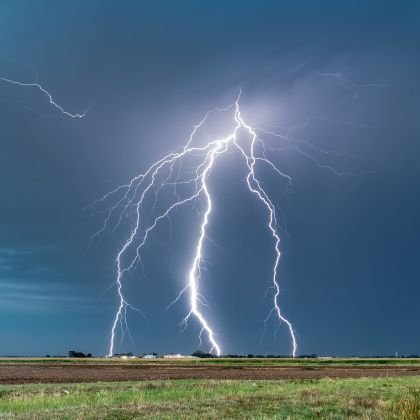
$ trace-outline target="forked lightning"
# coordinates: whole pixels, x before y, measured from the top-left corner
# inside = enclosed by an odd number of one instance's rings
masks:
[[[127,185],[123,185],[98,200],[94,204],[116,197],[116,201],[107,211],[103,226],[91,239],[106,230],[116,212],[116,227],[120,224],[127,212],[134,208],[135,221],[129,234],[116,256],[117,277],[116,282],[119,303],[112,326],[108,356],[114,355],[117,328],[126,329],[126,310],[131,307],[124,293],[124,275],[141,262],[141,251],[153,230],[176,209],[187,204],[194,204],[197,200],[205,204],[193,258],[186,279],[186,284],[173,303],[177,301],[185,293],[189,293],[189,310],[184,320],[185,325],[193,316],[201,327],[199,338],[205,333],[210,346],[210,351],[218,355],[222,355],[222,348],[210,323],[202,312],[203,299],[200,293],[201,274],[207,230],[214,204],[208,183],[215,161],[230,150],[236,150],[245,162],[247,170],[246,182],[250,192],[255,195],[267,212],[267,227],[273,239],[274,262],[272,272],[273,307],[268,315],[267,319],[273,314],[287,326],[291,339],[291,355],[296,356],[297,344],[295,332],[291,323],[283,314],[280,307],[280,288],[278,280],[278,270],[280,258],[280,238],[277,227],[276,208],[257,176],[255,168],[259,165],[266,165],[286,180],[287,186],[291,184],[291,178],[280,170],[266,155],[267,146],[261,136],[269,136],[267,132],[252,127],[245,122],[240,109],[240,94],[236,101],[226,108],[216,108],[208,112],[194,128],[181,152],[170,153],[154,163],[142,174],[137,175]],[[219,113],[232,113],[232,131],[225,137],[218,139],[212,139],[203,145],[195,145],[194,141],[199,131],[204,127],[210,116]],[[142,225],[145,203],[149,195],[155,194],[155,206],[161,190],[169,186],[173,188],[175,201],[168,206],[148,224]],[[192,191],[180,193],[178,189],[182,186],[190,186]],[[132,257],[124,264],[123,259],[129,251],[134,251]],[[283,137],[290,147],[296,148],[289,138]]]

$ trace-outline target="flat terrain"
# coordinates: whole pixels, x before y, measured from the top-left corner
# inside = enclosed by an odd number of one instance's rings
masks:
[[[292,360],[288,359],[218,359],[196,360],[172,360],[158,359],[154,360],[82,359],[0,359],[0,384],[61,383],[130,381],[169,380],[177,379],[250,380],[310,379],[413,376],[420,376],[420,360],[412,359],[335,359],[331,360],[307,359]]]
[[[334,419],[393,419],[418,420],[420,416],[420,375],[407,377],[338,379],[255,381],[207,380],[193,380],[97,383],[91,384],[46,384],[0,385],[0,418],[35,419],[128,419],[148,418],[171,419],[177,418],[188,419],[262,418],[267,419],[276,418],[311,419],[315,418]]]
[[[213,359],[171,360],[165,359],[147,360],[43,358],[2,358],[0,362],[0,418],[27,419],[101,419],[175,418],[192,419],[212,418],[216,419],[233,418],[323,418],[374,419],[378,418],[420,420],[420,359]]]

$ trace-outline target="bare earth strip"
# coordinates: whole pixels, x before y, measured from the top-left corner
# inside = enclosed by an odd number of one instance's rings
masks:
[[[74,363],[32,364],[9,363],[0,365],[0,384],[49,383],[132,381],[179,379],[238,379],[261,380],[294,379],[347,378],[373,377],[412,376],[420,375],[420,366],[365,366],[361,367],[339,366],[247,366],[194,365],[170,364],[110,364],[97,363],[83,364]]]

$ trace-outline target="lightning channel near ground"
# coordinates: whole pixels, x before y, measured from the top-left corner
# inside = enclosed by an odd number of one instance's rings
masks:
[[[280,242],[280,227],[276,205],[278,197],[272,197],[259,174],[262,166],[280,178],[284,186],[284,196],[292,190],[293,178],[282,171],[271,156],[289,150],[301,156],[317,166],[339,176],[361,174],[339,170],[328,162],[329,157],[350,156],[345,153],[322,149],[295,134],[298,129],[306,127],[313,121],[319,120],[333,124],[348,124],[362,129],[363,125],[317,116],[306,118],[301,126],[285,127],[275,130],[253,126],[247,122],[241,109],[241,91],[235,101],[224,108],[214,108],[207,112],[199,123],[195,125],[180,151],[170,152],[150,165],[144,172],[137,175],[126,184],[119,186],[88,206],[99,210],[105,214],[102,226],[90,239],[89,243],[112,226],[114,231],[127,219],[133,220],[129,232],[116,255],[116,277],[115,281],[118,303],[111,327],[108,351],[109,358],[115,353],[117,335],[120,330],[122,338],[128,329],[127,309],[137,309],[128,302],[125,275],[140,264],[143,268],[142,251],[153,232],[165,220],[171,224],[171,215],[181,207],[190,206],[197,210],[200,204],[200,223],[189,268],[185,274],[185,285],[168,307],[177,303],[186,294],[188,298],[188,310],[182,322],[185,329],[192,318],[200,326],[199,339],[201,346],[204,336],[209,346],[210,352],[218,356],[223,354],[222,345],[204,309],[209,310],[200,286],[205,268],[205,243],[209,240],[208,229],[215,204],[209,182],[216,163],[226,153],[236,152],[243,162],[246,173],[245,182],[249,191],[257,200],[265,211],[266,218],[263,224],[271,236],[273,255],[270,286],[264,296],[271,296],[271,307],[263,324],[273,317],[286,328],[290,338],[290,355],[295,358],[298,350],[297,335],[292,323],[283,312],[281,303],[282,297],[279,275],[279,266],[281,257]],[[221,113],[231,124],[223,136],[212,138],[205,130],[210,119]],[[170,201],[161,200],[161,192],[169,188],[172,192]],[[321,74],[343,81],[342,77],[335,74]],[[196,138],[203,132],[207,135],[204,142]],[[352,88],[377,86],[352,84]]]
[[[330,156],[350,155],[332,150],[325,150],[295,135],[296,130],[310,125],[312,121],[323,121],[332,124],[345,124],[357,128],[364,128],[366,124],[345,121],[341,115],[338,120],[320,116],[307,117],[302,125],[282,128],[277,130],[254,126],[248,123],[242,112],[240,103],[241,90],[235,101],[228,106],[209,110],[198,124],[194,126],[183,147],[178,151],[171,152],[151,164],[144,172],[137,175],[126,184],[119,186],[88,206],[94,208],[105,204],[105,209],[101,210],[105,215],[102,227],[90,237],[89,244],[113,224],[113,231],[119,227],[124,219],[132,215],[134,220],[125,239],[115,256],[116,272],[115,283],[118,302],[111,328],[107,355],[111,357],[115,352],[117,334],[120,330],[122,340],[126,332],[131,336],[127,320],[127,310],[141,311],[129,302],[125,288],[126,274],[139,265],[143,266],[142,251],[153,232],[164,220],[171,221],[170,217],[178,208],[190,206],[197,210],[200,204],[200,223],[189,268],[185,275],[185,285],[168,307],[177,303],[184,295],[188,294],[188,310],[182,322],[185,329],[191,319],[195,319],[201,329],[198,336],[201,346],[204,334],[209,345],[210,352],[218,356],[224,354],[218,336],[203,308],[208,308],[200,286],[203,280],[203,271],[205,267],[205,244],[209,240],[208,229],[215,204],[209,182],[217,160],[228,153],[235,152],[241,157],[246,171],[245,182],[249,191],[257,200],[267,215],[263,225],[271,236],[273,255],[271,274],[271,285],[266,291],[264,297],[271,295],[271,306],[263,325],[274,316],[279,324],[285,326],[290,338],[290,353],[293,358],[297,355],[297,335],[292,323],[282,311],[279,266],[281,257],[280,242],[280,232],[276,204],[258,174],[259,167],[264,166],[284,181],[284,195],[292,190],[293,178],[283,171],[269,155],[291,150],[315,164],[319,168],[328,170],[335,175],[354,175],[354,173],[341,171],[323,159]],[[32,89],[41,93],[48,101],[49,105],[65,116],[78,120],[86,116],[88,109],[80,113],[71,113],[56,101],[50,91],[38,82],[38,75],[32,67],[17,62],[2,53],[11,62],[29,67],[36,77],[32,82],[20,81],[0,75],[0,82],[16,87]],[[199,133],[205,130],[211,116],[227,114],[230,124],[224,136],[207,139],[205,143],[196,141]],[[339,73],[318,73],[318,76],[334,79],[350,91],[353,99],[357,99],[361,88],[389,87],[385,84],[373,83],[364,84],[356,83]],[[160,193],[166,189],[172,189],[171,201],[160,200]],[[151,209],[148,205],[151,198],[153,202]]]
[[[95,205],[116,197],[115,203],[106,209],[107,213],[102,228],[92,236],[92,240],[107,228],[116,212],[118,212],[115,229],[129,210],[134,208],[135,220],[129,234],[116,255],[116,284],[119,303],[112,323],[108,356],[114,355],[117,330],[126,328],[126,308],[133,308],[124,293],[124,275],[141,262],[141,252],[152,232],[163,220],[168,218],[177,208],[200,201],[204,207],[193,256],[186,278],[184,287],[171,305],[179,300],[183,294],[188,293],[189,309],[183,321],[186,327],[189,320],[194,318],[200,326],[200,342],[204,334],[210,346],[210,352],[218,355],[222,355],[222,347],[210,322],[201,309],[205,304],[200,288],[208,226],[214,204],[209,184],[209,179],[214,168],[216,160],[229,151],[236,150],[243,159],[247,170],[246,183],[249,190],[258,200],[266,211],[266,227],[272,236],[274,260],[272,270],[272,308],[267,317],[275,316],[286,325],[291,339],[291,355],[296,357],[297,351],[296,334],[292,324],[283,313],[280,304],[280,288],[278,276],[278,269],[281,255],[280,250],[280,238],[275,205],[255,172],[258,165],[265,165],[286,180],[289,189],[292,181],[291,177],[284,173],[268,158],[262,136],[268,135],[246,123],[241,113],[239,94],[235,102],[228,107],[211,109],[193,129],[185,145],[180,152],[172,152],[152,164],[145,172],[134,177],[128,184],[120,186],[95,202]],[[230,113],[232,120],[232,127],[225,137],[212,139],[202,146],[194,143],[196,134],[204,127],[210,116],[218,113]],[[146,226],[142,226],[143,207],[149,195],[155,194],[155,205],[159,192],[167,186],[172,186],[174,190],[174,200]],[[133,251],[127,262],[123,263],[124,257],[129,251]],[[184,191],[178,191],[181,186],[191,187]]]

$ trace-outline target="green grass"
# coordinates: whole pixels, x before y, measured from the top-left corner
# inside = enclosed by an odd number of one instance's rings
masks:
[[[49,418],[72,419],[189,418],[302,418],[361,419],[420,419],[420,376],[386,378],[340,379],[265,381],[196,380],[79,384],[45,384],[0,386],[0,418],[22,418],[41,419]]]

